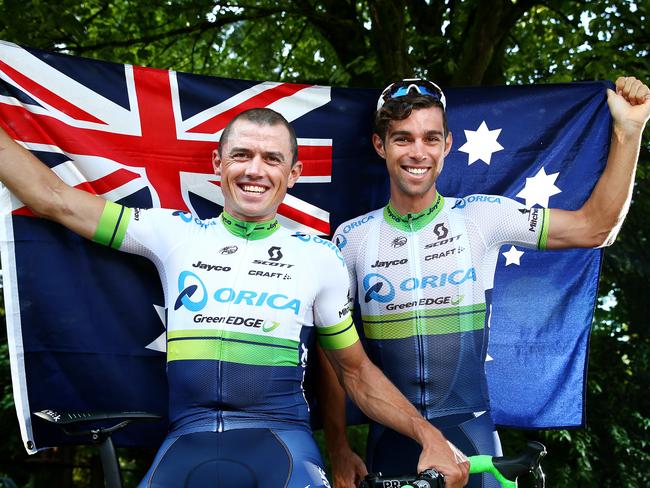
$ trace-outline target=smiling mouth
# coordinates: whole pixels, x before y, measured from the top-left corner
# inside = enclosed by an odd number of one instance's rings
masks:
[[[264,193],[266,190],[266,188],[261,186],[249,184],[242,184],[244,185],[239,185],[240,187],[244,192],[258,194]]]
[[[430,168],[416,167],[402,167],[404,170],[410,174],[417,175],[421,175],[426,173],[429,169]]]

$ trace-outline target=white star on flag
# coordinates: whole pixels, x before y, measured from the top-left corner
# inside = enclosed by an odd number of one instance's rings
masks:
[[[536,203],[547,209],[550,197],[562,191],[554,184],[560,172],[547,175],[543,166],[538,173],[533,178],[526,178],[526,182],[524,187],[516,196],[525,200],[525,206],[531,209]]]
[[[491,161],[491,157],[493,153],[505,149],[496,141],[502,129],[489,130],[484,120],[476,131],[468,130],[463,130],[468,141],[462,146],[458,150],[462,152],[468,153],[468,165],[472,164],[480,159],[484,162],[489,165]]]
[[[505,266],[512,265],[510,264],[520,265],[520,259],[524,252],[518,250],[515,246],[511,246],[511,248],[506,252],[501,254],[506,258],[506,262]]]
[[[146,348],[155,351],[166,353],[166,348],[167,344],[166,337],[166,329],[163,333],[148,345],[144,347]],[[154,308],[156,311],[162,323],[164,330],[165,328],[165,308],[161,306],[153,304]]]

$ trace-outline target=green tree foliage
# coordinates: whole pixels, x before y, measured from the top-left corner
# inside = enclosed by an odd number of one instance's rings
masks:
[[[449,0],[442,2],[419,0],[303,0],[244,0],[234,1],[178,0],[139,2],[124,0],[57,0],[0,0],[0,38],[28,46],[113,61],[226,77],[318,83],[340,86],[382,87],[390,80],[415,75],[431,78],[444,86],[565,82],[594,79],[613,79],[625,73],[650,81],[648,1],[615,0],[604,2],[545,0]],[[600,289],[604,304],[612,306],[598,308],[591,343],[586,429],[540,432],[504,431],[505,449],[511,452],[521,447],[524,437],[540,438],[549,445],[548,469],[552,487],[594,486],[615,487],[647,486],[650,471],[648,373],[650,349],[648,283],[650,279],[650,259],[648,243],[650,148],[647,135],[642,149],[633,204],[619,240],[606,252]],[[22,453],[13,411],[5,337],[0,333],[0,472],[22,465]],[[364,437],[355,431],[355,441]]]

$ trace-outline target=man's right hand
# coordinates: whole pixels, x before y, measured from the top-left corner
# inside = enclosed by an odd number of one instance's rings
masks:
[[[432,428],[432,433],[428,437],[430,443],[423,445],[423,449],[418,462],[418,473],[432,467],[445,476],[445,484],[446,488],[459,488],[466,485],[468,481],[469,471],[469,462],[466,456],[450,442],[445,439],[437,429]]]
[[[361,458],[346,444],[345,448],[337,449],[336,452],[330,452],[330,457],[332,473],[333,488],[357,488],[359,484],[368,473],[365,464]]]

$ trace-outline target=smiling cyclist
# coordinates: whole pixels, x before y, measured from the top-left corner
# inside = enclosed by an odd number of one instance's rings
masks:
[[[643,129],[650,115],[650,89],[632,76],[616,80],[616,91],[608,90],[607,97],[614,124],[607,166],[584,207],[575,211],[535,208],[528,209],[512,199],[493,195],[471,195],[464,198],[446,198],[437,191],[436,182],[452,145],[452,135],[447,126],[446,99],[441,89],[430,80],[408,79],[388,85],[378,100],[372,142],[377,153],[385,160],[390,182],[390,200],[386,206],[341,224],[333,236],[347,263],[352,300],[358,299],[369,356],[428,420],[467,455],[484,454],[501,455],[500,441],[490,416],[484,365],[493,277],[500,246],[506,244],[542,249],[601,247],[612,243],[629,205]],[[337,487],[351,487],[365,472],[359,458],[351,451],[345,438],[343,398],[330,376],[324,405],[326,434]],[[391,429],[371,421],[367,449],[366,468],[372,472],[397,473],[415,472],[420,446]],[[475,476],[469,486],[494,487],[496,482],[488,476]]]
[[[156,265],[163,285],[167,315],[167,372],[169,388],[170,422],[168,434],[141,486],[163,487],[210,486],[246,488],[329,487],[319,451],[310,433],[308,406],[303,393],[303,379],[309,350],[317,337],[347,392],[367,415],[415,440],[422,448],[418,470],[434,467],[445,473],[451,487],[461,487],[467,480],[468,466],[465,457],[439,434],[369,360],[360,344],[347,304],[348,277],[342,255],[332,243],[311,235],[283,229],[275,215],[287,191],[299,178],[303,164],[297,160],[297,143],[293,129],[281,115],[269,109],[252,109],[237,116],[223,131],[218,150],[213,152],[213,163],[224,197],[224,211],[218,218],[203,220],[189,213],[165,209],[130,209],[66,185],[51,171],[0,129],[0,178],[18,198],[40,216],[59,222],[82,236],[116,249],[145,256]]]

